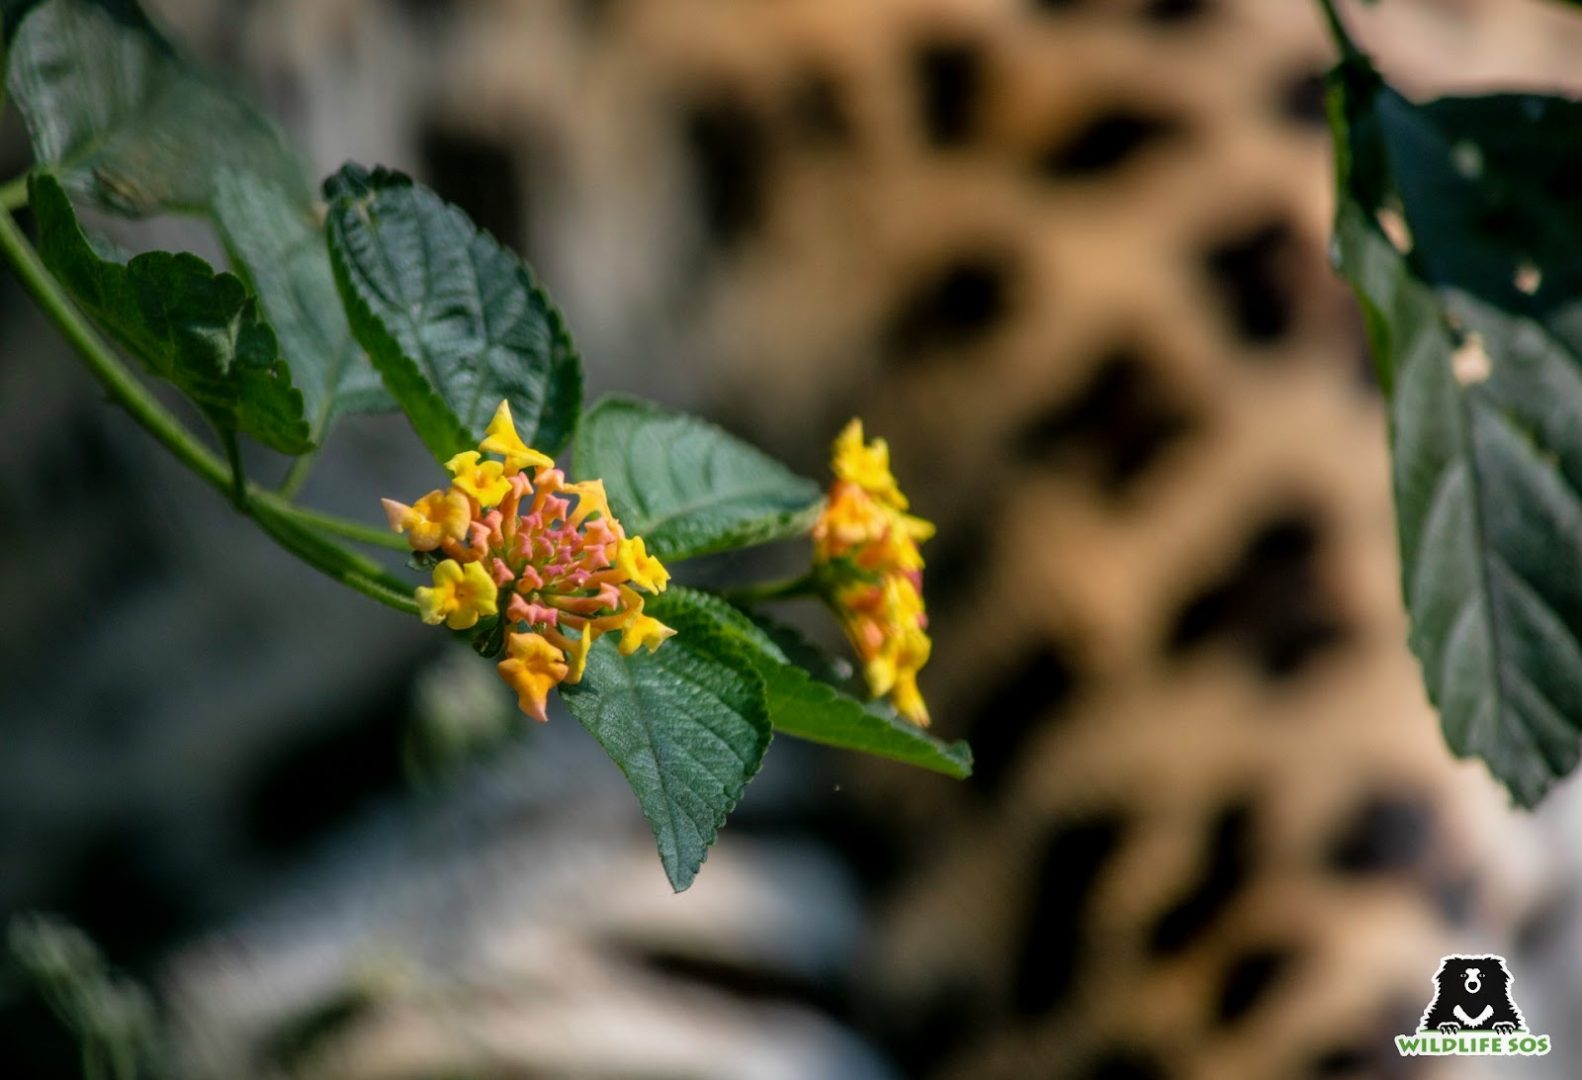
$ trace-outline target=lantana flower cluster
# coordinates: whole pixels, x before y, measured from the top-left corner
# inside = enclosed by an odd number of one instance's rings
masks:
[[[675,631],[644,612],[645,599],[663,592],[671,576],[659,559],[649,554],[641,537],[628,537],[609,508],[602,479],[571,483],[548,456],[527,446],[514,425],[508,403],[502,400],[477,451],[461,452],[445,463],[453,478],[448,489],[431,491],[410,505],[382,500],[392,529],[405,535],[413,551],[445,556],[432,567],[433,585],[415,590],[422,621],[463,631],[504,612],[504,657],[497,665],[501,677],[516,693],[523,713],[544,722],[548,693],[560,684],[580,682],[591,646],[602,634],[619,631],[619,651],[626,656],[645,646],[651,652]]]
[[[861,420],[852,420],[835,441],[832,453],[833,481],[822,512],[813,529],[815,569],[845,633],[861,661],[866,682],[874,697],[888,696],[898,713],[920,726],[928,726],[929,715],[915,679],[932,652],[922,591],[923,560],[919,545],[934,535],[934,525],[906,512],[909,505],[890,469],[888,444],[882,438],[865,443]]]

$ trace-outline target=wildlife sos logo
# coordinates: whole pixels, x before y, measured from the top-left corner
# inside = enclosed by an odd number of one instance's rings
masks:
[[[1549,1035],[1530,1033],[1512,993],[1513,976],[1502,955],[1457,955],[1444,956],[1434,977],[1435,993],[1422,1015],[1416,1034],[1395,1036],[1400,1056],[1476,1055],[1481,1056],[1539,1056],[1548,1054],[1551,1047]]]

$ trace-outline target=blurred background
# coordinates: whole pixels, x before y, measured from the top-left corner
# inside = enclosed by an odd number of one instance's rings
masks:
[[[1531,1028],[1556,1034],[1551,1058],[1520,1062],[1520,1076],[1577,1076],[1582,1015],[1575,784],[1533,816],[1513,814],[1481,767],[1449,758],[1403,642],[1382,416],[1356,310],[1327,267],[1331,169],[1321,81],[1331,55],[1312,3],[1286,0],[157,0],[148,6],[197,56],[253,93],[297,139],[318,176],[350,159],[408,169],[525,255],[569,315],[595,393],[618,388],[700,411],[821,478],[828,441],[853,414],[891,442],[901,483],[941,533],[925,552],[936,653],[922,681],[941,735],[972,740],[979,770],[966,784],[780,740],[691,892],[671,895],[624,780],[568,714],[527,731],[485,663],[286,558],[104,402],[8,276],[0,275],[0,523],[0,915],[40,908],[72,918],[159,997],[181,1075],[204,1078],[751,1080],[1516,1076],[1495,1064],[1399,1060],[1388,1037],[1413,1028],[1444,952],[1504,952]],[[1582,14],[1539,0],[1390,0],[1343,10],[1387,75],[1409,92],[1582,88]],[[376,523],[379,497],[423,491],[435,468],[401,418],[357,418],[340,426],[302,499]],[[44,1003],[14,976],[0,983],[0,1076],[79,1076],[75,1049]],[[99,223],[125,242],[219,251],[194,222]],[[27,168],[26,140],[13,110],[0,121],[0,177]],[[839,650],[817,610],[791,613]],[[248,464],[266,480],[284,465],[261,451]]]

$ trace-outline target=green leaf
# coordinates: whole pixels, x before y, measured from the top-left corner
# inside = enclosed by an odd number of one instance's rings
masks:
[[[188,253],[153,252],[137,256],[125,265],[99,257],[80,226],[65,190],[51,173],[35,172],[30,179],[30,203],[38,223],[40,257],[85,310],[155,374],[176,384],[223,431],[242,430],[284,454],[302,453],[311,447],[301,393],[293,388],[289,372],[278,356],[276,338],[239,279],[230,273],[216,273],[206,262]]]
[[[562,317],[522,260],[475,226],[465,213],[400,173],[348,165],[326,182],[329,245],[336,278],[354,333],[423,441],[440,461],[477,444],[501,399],[509,400],[521,436],[530,445],[552,456],[562,450],[575,430],[581,397],[580,362]]]
[[[703,620],[682,618],[670,623],[678,632],[651,655],[644,650],[623,658],[607,637],[592,647],[582,683],[562,688],[570,710],[598,741],[626,776],[654,833],[665,872],[677,892],[689,887],[725,819],[760,766],[771,737],[764,704],[764,684],[741,648]]]
[[[320,443],[333,419],[341,413],[386,411],[395,407],[371,364],[353,339],[338,297],[323,231],[308,208],[275,183],[248,173],[224,168],[215,178],[214,209],[219,228],[235,264],[244,272],[279,339],[281,352],[302,392],[312,440]]]
[[[240,95],[186,61],[131,0],[12,0],[5,10],[5,31],[10,48],[8,82],[26,120],[38,162],[51,168],[67,189],[107,209],[137,216],[163,211],[212,211],[235,263],[250,282],[278,334],[283,355],[303,396],[309,441],[320,442],[336,413],[393,408],[375,373],[350,338],[299,161],[272,124]]]
[[[10,985],[12,972],[25,976],[81,1046],[85,1061],[115,1061],[115,1075],[130,1079],[168,1075],[168,1045],[154,1001],[142,986],[109,968],[96,945],[79,928],[53,916],[31,913],[12,916],[5,936],[13,964],[0,964]]]
[[[38,163],[53,166],[67,188],[112,211],[141,216],[164,210],[198,211],[209,207],[213,179],[223,165],[251,173],[273,183],[304,205],[310,197],[299,164],[273,125],[239,95],[185,61],[131,0],[51,0],[35,4],[11,2],[5,9],[5,31],[9,45],[8,86],[25,120]]]
[[[1358,293],[1389,394],[1393,468],[1405,598],[1412,623],[1410,639],[1453,751],[1482,758],[1519,804],[1531,805],[1577,764],[1582,745],[1582,381],[1582,214],[1571,195],[1570,158],[1555,147],[1570,145],[1582,126],[1582,104],[1524,94],[1412,104],[1386,85],[1359,59],[1340,68],[1332,80],[1341,187],[1335,231],[1339,267]],[[1396,249],[1380,224],[1400,214],[1412,237],[1408,254]]]
[[[811,481],[796,475],[773,459],[705,421],[643,401],[608,396],[585,415],[576,445],[574,471],[580,478],[603,478],[612,509],[630,535],[642,535],[648,550],[663,558],[681,558],[742,547],[806,532],[819,506],[820,489]]]
[[[760,659],[767,686],[767,699],[772,725],[777,732],[839,748],[860,752],[942,773],[958,780],[972,775],[972,753],[966,741],[943,742],[895,714],[887,705],[879,702],[862,702],[793,665]]]
[[[747,649],[766,686],[770,721],[777,732],[837,747],[875,755],[963,779],[972,773],[972,753],[965,741],[945,743],[903,719],[881,703],[859,701],[838,687],[818,678],[791,660],[808,647],[804,641],[788,650],[783,643],[798,641],[800,636],[759,616],[750,617],[717,596],[682,587],[673,587],[647,606],[656,617],[669,624],[706,622],[719,633],[731,636]]]

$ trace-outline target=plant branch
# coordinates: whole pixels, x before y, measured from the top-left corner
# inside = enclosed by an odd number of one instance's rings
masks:
[[[296,458],[277,490],[279,495],[288,500],[295,496],[307,479],[316,458],[318,447],[314,448]]]
[[[236,509],[244,515],[248,513],[248,484],[242,462],[236,433],[232,430],[219,430],[219,436],[225,451],[232,479],[231,492],[232,502]]]
[[[290,503],[278,495],[267,494],[254,490],[253,499],[265,499],[276,509],[284,512],[303,524],[311,526],[322,532],[393,551],[410,552],[409,544],[399,535],[385,529],[314,510]]]
[[[415,614],[417,607],[406,584],[388,575],[377,563],[325,540],[309,531],[314,528],[393,548],[392,539],[365,526],[329,515],[297,508],[280,497],[245,483],[233,436],[226,440],[231,468],[191,434],[126,368],[63,292],[9,213],[0,212],[0,257],[9,263],[24,287],[117,404],[185,466],[216,491],[234,500],[241,512],[252,517],[277,543],[305,562],[351,588],[398,610]]]
[[[0,187],[0,209],[8,214],[28,205],[27,179],[25,175],[16,178]]]
[[[58,286],[9,213],[0,213],[0,253],[10,264],[27,291],[117,403],[174,456],[217,491],[227,494],[230,482],[229,470],[132,376]]]
[[[409,614],[417,614],[418,608],[410,589],[403,583],[391,577],[378,565],[354,555],[314,534],[277,508],[260,500],[255,502],[253,516],[263,530],[281,546],[305,562],[346,586],[391,608]]]
[[[716,590],[722,597],[735,604],[748,604],[818,595],[818,582],[814,573],[810,572],[797,577],[743,586],[724,588]]]
[[[254,499],[254,506],[264,505],[263,516],[284,524],[288,529],[302,537],[302,543],[348,569],[391,590],[404,593],[410,592],[411,586],[406,582],[394,576],[376,561],[358,552],[346,549],[314,532],[311,525],[301,520],[295,507],[259,496]]]
[[[1336,0],[1317,0],[1331,35],[1341,54],[1343,61],[1365,60],[1365,56],[1357,46],[1347,30],[1336,5]]]

